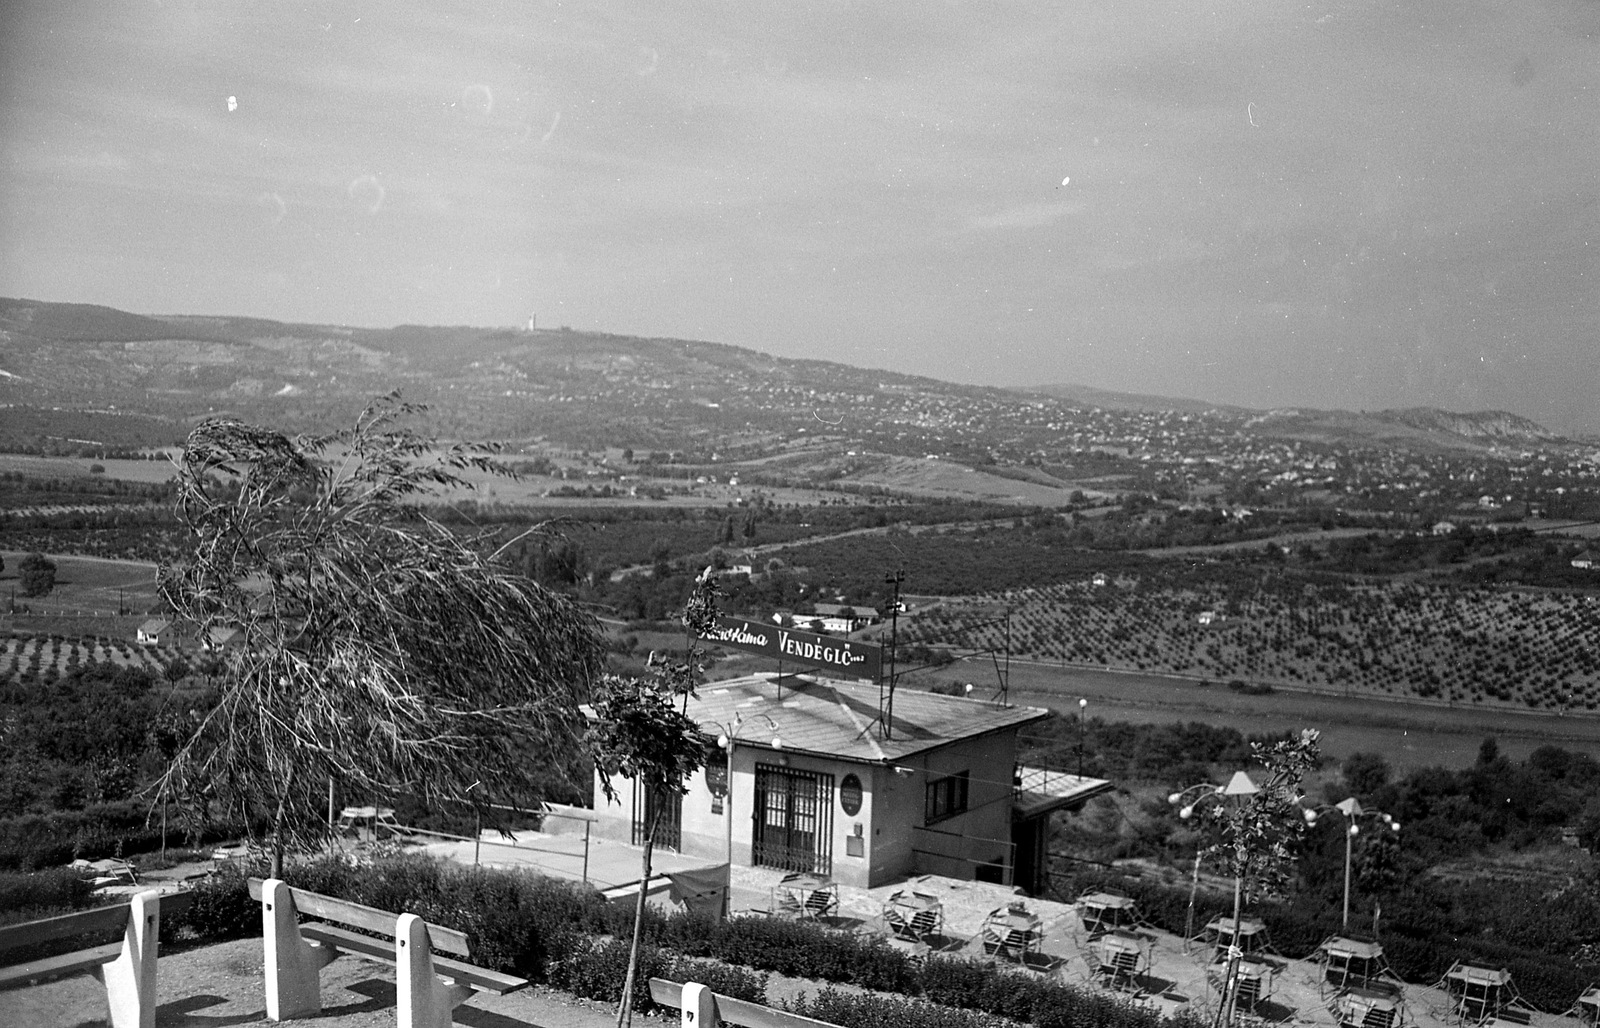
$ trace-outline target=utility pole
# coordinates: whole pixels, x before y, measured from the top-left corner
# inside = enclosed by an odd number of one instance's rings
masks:
[[[898,615],[901,611],[900,588],[905,576],[903,568],[885,576],[885,583],[893,587],[890,608],[891,617],[890,666],[888,680],[887,706],[879,708],[882,719],[882,736],[886,740],[892,736],[893,703],[896,673],[896,655]]]

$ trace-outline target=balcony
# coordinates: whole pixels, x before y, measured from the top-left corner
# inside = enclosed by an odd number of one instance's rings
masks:
[[[1079,809],[1091,798],[1112,791],[1113,785],[1110,781],[1078,775],[1060,770],[1019,764],[1015,767],[1013,779],[1013,821],[1038,818],[1060,809]]]

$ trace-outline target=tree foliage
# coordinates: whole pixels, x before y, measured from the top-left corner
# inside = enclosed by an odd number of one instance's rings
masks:
[[[57,565],[39,552],[33,552],[24,557],[18,564],[18,572],[23,595],[30,597],[37,597],[49,594],[55,586]]]
[[[706,763],[707,746],[697,724],[683,709],[702,673],[694,641],[715,626],[717,585],[713,568],[708,567],[695,581],[681,617],[690,641],[682,661],[650,659],[648,678],[607,676],[597,694],[587,739],[601,786],[609,800],[617,798],[613,777],[630,778],[650,798],[644,809],[655,812],[644,827],[641,884],[636,901],[635,921],[618,1021],[619,1028],[631,1022],[633,985],[637,970],[646,895],[656,829],[668,795],[687,793],[689,777]]]
[[[501,471],[489,453],[463,445],[441,449],[398,423],[418,410],[392,396],[369,405],[351,429],[321,438],[295,439],[232,419],[210,420],[190,433],[178,470],[178,515],[192,535],[188,558],[159,568],[158,587],[178,619],[200,634],[222,626],[240,628],[243,643],[229,650],[216,705],[181,749],[161,787],[179,795],[202,788],[241,814],[264,812],[274,824],[275,845],[314,844],[326,835],[318,816],[331,778],[347,796],[379,798],[404,790],[429,803],[487,799],[532,800],[545,770],[581,743],[578,705],[603,664],[600,634],[592,617],[565,598],[499,568],[480,536],[450,530],[423,512],[419,501],[445,490],[471,487],[466,473]]]
[[[1217,833],[1214,841],[1202,853],[1202,857],[1223,865],[1227,874],[1240,879],[1246,900],[1259,896],[1283,894],[1293,879],[1298,843],[1307,829],[1300,803],[1304,776],[1317,765],[1320,732],[1307,728],[1294,738],[1267,744],[1251,743],[1254,760],[1265,768],[1268,776],[1256,792],[1243,801],[1227,800],[1199,805],[1196,810]]]

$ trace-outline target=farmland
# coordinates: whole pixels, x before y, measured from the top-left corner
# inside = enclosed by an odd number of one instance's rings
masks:
[[[912,644],[941,642],[960,647],[994,647],[1004,643],[1005,624],[966,629],[1000,605],[1011,609],[1009,651],[1046,662],[1120,668],[1223,682],[1236,679],[1257,686],[1290,686],[1354,696],[1415,699],[1555,711],[1600,709],[1600,658],[1590,644],[1600,599],[1592,594],[1475,588],[1399,582],[1357,582],[1291,574],[1242,578],[1167,565],[1172,574],[1119,577],[1097,587],[1092,579],[944,603],[902,629],[901,640]]]

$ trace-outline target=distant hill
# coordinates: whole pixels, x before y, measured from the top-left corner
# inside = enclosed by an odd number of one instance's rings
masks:
[[[1044,394],[1064,399],[1081,406],[1113,410],[1168,411],[1198,413],[1214,410],[1246,413],[1244,408],[1187,398],[1110,391],[1074,383],[1052,383],[1036,386],[1016,387],[1019,392]]]
[[[837,468],[819,456],[939,459],[979,465],[1046,463],[1073,446],[1138,456],[1159,448],[1147,414],[1178,413],[1192,422],[1166,431],[1198,436],[1211,429],[1334,445],[1480,451],[1496,442],[1553,440],[1541,425],[1505,412],[1457,413],[1427,409],[1364,413],[1306,410],[1256,411],[1194,399],[1116,392],[1075,384],[1052,384],[1024,390],[974,386],[823,361],[782,358],[727,344],[568,330],[405,325],[382,329],[287,323],[246,317],[134,314],[103,306],[0,298],[0,404],[14,409],[1,446],[34,419],[27,447],[42,450],[90,439],[113,447],[124,433],[146,445],[206,415],[227,412],[292,431],[321,432],[345,426],[371,398],[396,391],[431,408],[429,431],[450,439],[490,439],[575,449],[626,448],[688,463],[712,464],[806,454],[820,477],[857,474],[848,460]],[[99,413],[92,424],[26,414],[51,409]],[[158,418],[119,433],[115,423],[129,413]]]
[[[1539,424],[1529,419],[1503,411],[1486,411],[1463,413],[1427,407],[1381,411],[1371,416],[1384,421],[1430,431],[1450,433],[1468,438],[1533,442],[1553,440],[1558,437]]]

